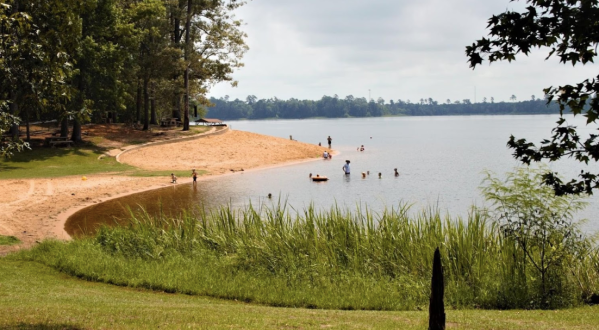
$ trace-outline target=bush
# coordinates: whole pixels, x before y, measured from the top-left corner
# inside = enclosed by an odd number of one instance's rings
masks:
[[[517,286],[511,289],[519,291],[523,288],[531,287],[533,291],[528,293],[531,297],[531,307],[550,308],[563,305],[572,298],[567,296],[577,290],[571,287],[575,283],[568,279],[571,268],[585,261],[591,248],[590,241],[581,234],[574,220],[574,214],[586,205],[581,195],[556,196],[552,188],[541,184],[543,174],[546,170],[523,168],[518,168],[515,172],[509,173],[504,181],[494,178],[491,173],[486,173],[485,185],[482,190],[487,200],[494,204],[490,214],[498,226],[505,242],[504,245],[509,246],[515,261],[509,275],[518,279]]]

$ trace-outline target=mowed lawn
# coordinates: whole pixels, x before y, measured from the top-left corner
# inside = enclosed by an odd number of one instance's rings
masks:
[[[170,173],[174,173],[180,177],[189,176],[189,171],[174,170],[166,171],[146,171],[126,164],[118,163],[114,157],[103,157],[103,152],[98,149],[78,148],[58,149],[44,148],[33,151],[29,150],[18,153],[9,159],[0,159],[0,179],[18,179],[51,178],[73,175],[88,175],[102,173],[112,173],[118,175],[141,176],[145,177],[158,176],[168,177],[170,180]],[[198,171],[198,175],[203,175],[207,173],[206,171]]]
[[[121,173],[134,170],[136,168],[124,164],[118,163],[114,157],[100,157],[103,153],[97,149],[75,148],[56,149],[52,148],[41,148],[43,149],[28,150],[16,154],[10,159],[4,159],[0,160],[0,179],[35,178],[45,178],[58,177],[72,175],[81,175],[108,172],[116,172]]]
[[[397,312],[315,310],[307,309],[278,308],[200,297],[138,290],[79,280],[37,263],[0,259],[0,329],[202,329],[427,329],[427,311]],[[571,309],[552,311],[489,311],[477,310],[447,311],[448,329],[599,329],[599,307],[583,307]]]

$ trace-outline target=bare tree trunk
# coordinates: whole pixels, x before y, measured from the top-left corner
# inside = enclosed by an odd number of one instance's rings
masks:
[[[137,83],[137,87],[136,104],[136,114],[135,123],[139,122],[141,117],[141,112],[142,92],[142,88],[139,77]]]
[[[189,67],[187,67],[185,71],[184,81],[185,91],[184,106],[183,119],[182,117],[183,123],[183,131],[188,131],[189,129]]]
[[[156,125],[158,124],[157,119],[157,115],[155,105],[155,96],[156,98],[155,91],[155,82],[152,82],[151,93],[150,103],[151,109],[151,116],[150,123],[154,125]]]
[[[29,110],[26,110],[25,114],[26,132],[26,141],[29,142],[30,142],[30,123],[29,114]]]
[[[144,77],[143,84],[144,105],[144,123],[143,130],[146,131],[149,129],[149,92],[148,87],[149,83],[149,79],[148,77]]]
[[[18,114],[18,110],[17,97],[16,93],[12,90],[10,90],[9,95],[11,101],[10,106],[10,111],[13,116],[17,116]],[[19,137],[19,127],[17,124],[13,124],[10,128],[9,132],[11,136],[15,139]],[[13,4],[12,10],[12,14],[18,13],[19,9],[19,1],[15,1]]]
[[[77,143],[78,143],[83,141],[81,135],[81,124],[77,118],[76,119],[76,115],[73,122],[73,128],[71,140]]]
[[[180,19],[180,15],[186,0],[179,0],[178,6],[173,11],[173,20],[174,24],[173,35],[173,42],[178,49],[181,40]],[[176,118],[181,119],[181,105],[180,101],[181,95],[179,88],[177,88],[175,97],[173,101],[172,118]],[[178,72],[173,79],[174,86],[177,86],[177,81],[179,76]]]
[[[431,284],[431,292],[429,310],[429,330],[445,330],[445,318],[446,320],[444,309],[444,287],[443,272],[440,255],[439,248],[437,248],[434,253],[433,270]]]
[[[185,47],[184,58],[186,67],[184,75],[184,80],[185,96],[184,100],[183,123],[183,131],[189,131],[189,76],[190,64],[188,63],[189,57],[190,47],[191,49],[190,40],[190,33],[192,10],[192,0],[188,0],[187,5],[186,25],[185,38]]]
[[[14,116],[18,116],[18,107],[16,94],[12,91],[10,91],[10,96],[11,100],[10,107],[11,114]],[[11,136],[15,139],[19,137],[19,126],[16,124],[11,125],[11,126],[9,131]]]
[[[69,133],[68,126],[68,117],[65,116],[61,121],[61,125],[60,136],[63,137],[68,137]]]

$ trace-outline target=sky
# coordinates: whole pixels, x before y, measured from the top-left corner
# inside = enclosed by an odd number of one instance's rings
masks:
[[[317,100],[327,95],[379,98],[417,102],[422,98],[432,98],[440,102],[469,99],[473,102],[482,102],[484,97],[507,102],[513,94],[520,100],[529,100],[531,96],[542,97],[545,87],[576,83],[597,75],[595,65],[563,65],[556,57],[546,60],[548,49],[537,49],[527,57],[521,54],[514,63],[496,62],[490,65],[486,61],[474,70],[469,67],[464,48],[489,33],[486,29],[488,18],[509,9],[522,11],[526,4],[523,0],[512,2],[508,0],[252,0],[234,12],[245,24],[242,28],[248,35],[246,42],[250,48],[241,61],[246,64],[232,75],[239,85],[234,88],[227,82],[221,82],[212,87],[209,96],[245,99],[249,95],[255,95],[260,99],[277,98],[286,100],[290,98]]]

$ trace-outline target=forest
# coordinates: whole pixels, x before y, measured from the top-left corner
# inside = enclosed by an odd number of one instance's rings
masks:
[[[256,96],[249,96],[244,100],[230,100],[228,96],[209,99],[214,106],[208,109],[208,117],[226,120],[239,119],[270,119],[274,118],[289,119],[295,119],[319,117],[328,118],[398,116],[404,115],[413,116],[468,115],[513,114],[559,114],[559,106],[555,103],[549,103],[544,99],[538,99],[534,95],[527,101],[515,102],[516,97],[512,95],[513,102],[495,102],[492,97],[489,102],[485,97],[481,103],[473,103],[468,99],[452,101],[448,99],[442,104],[430,98],[426,99],[420,99],[418,103],[413,103],[409,100],[391,100],[387,102],[381,98],[368,100],[364,97],[358,98],[349,95],[342,99],[336,95],[332,96],[324,96],[319,100],[300,100],[293,98],[286,100],[275,98],[258,100]]]
[[[467,99],[438,101],[428,98],[413,102],[406,100],[367,99],[350,95],[343,98],[325,95],[320,100],[278,99],[260,99],[250,94],[245,100],[206,97],[215,83],[228,82],[236,86],[232,73],[244,64],[240,61],[248,48],[242,22],[233,14],[245,1],[232,0],[5,0],[0,3],[0,131],[2,135],[1,154],[6,155],[22,146],[9,141],[18,141],[24,134],[26,142],[30,140],[30,123],[55,121],[62,137],[68,137],[76,143],[82,141],[82,125],[89,123],[124,123],[146,131],[166,118],[177,118],[183,123],[183,130],[189,130],[190,120],[206,116],[224,120],[282,118],[288,119],[397,116],[401,115],[420,116],[445,115],[560,113],[557,104],[547,105],[547,97],[537,98],[533,95],[528,100],[517,102],[514,95],[506,102],[495,102],[493,97],[475,103]]]
[[[29,122],[55,120],[60,126],[61,136],[70,136],[74,142],[81,141],[81,125],[92,122],[110,122],[139,123],[141,129],[146,130],[162,118],[181,118],[184,131],[189,129],[190,108],[197,111],[198,105],[209,103],[205,96],[210,86],[218,82],[227,81],[235,84],[231,75],[235,69],[242,66],[241,58],[248,49],[245,43],[246,34],[241,30],[242,22],[232,13],[245,2],[232,0],[4,0],[0,4],[0,116],[3,135],[18,138],[19,125],[26,128],[26,140],[30,139]]]

